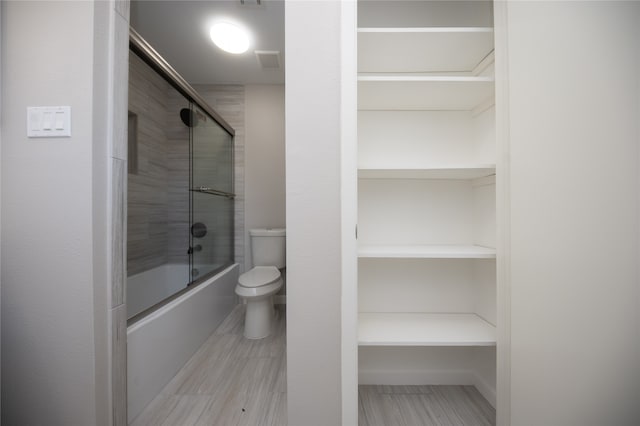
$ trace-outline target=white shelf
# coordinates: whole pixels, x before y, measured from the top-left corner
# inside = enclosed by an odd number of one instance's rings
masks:
[[[358,74],[358,109],[364,110],[472,110],[492,99],[494,92],[494,78],[486,76],[448,76],[421,74]]]
[[[359,313],[359,345],[364,346],[496,346],[496,328],[475,314],[408,313]]]
[[[496,258],[496,249],[473,245],[363,245],[358,248],[358,258],[423,258],[442,259],[446,258],[471,259],[479,259]]]
[[[362,72],[439,72],[443,73],[458,72],[472,72],[493,50],[493,29],[482,27],[428,27],[424,28],[358,28],[358,69]]]
[[[490,176],[495,174],[495,165],[491,164],[483,164],[481,165],[417,168],[360,168],[358,171],[358,177],[362,179],[463,179],[475,179],[483,177]]]

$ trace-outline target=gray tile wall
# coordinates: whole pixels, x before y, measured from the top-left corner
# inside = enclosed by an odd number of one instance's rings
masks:
[[[129,111],[137,115],[137,174],[128,173],[128,199],[127,272],[129,276],[163,265],[168,262],[168,190],[169,176],[167,162],[167,137],[165,127],[168,117],[168,100],[169,84],[134,54],[130,52],[129,61]]]
[[[112,176],[112,219],[113,223],[112,232],[112,270],[111,307],[115,308],[125,303],[126,259],[126,238],[125,234],[126,214],[127,207],[126,202],[126,160],[118,158],[111,158]]]
[[[168,244],[167,253],[169,263],[187,264],[189,260],[187,252],[189,245],[189,128],[180,120],[179,111],[183,108],[188,108],[189,104],[181,94],[174,90],[170,90],[168,96],[168,108],[170,112],[167,117],[166,126],[167,143],[166,156],[168,171],[168,203],[167,207],[168,215]]]
[[[113,117],[112,127],[113,135],[111,150],[111,228],[112,232],[111,247],[111,304],[110,309],[111,325],[110,329],[111,339],[110,367],[111,371],[111,421],[114,426],[127,426],[127,352],[126,331],[127,327],[126,308],[126,268],[127,246],[126,242],[127,228],[127,198],[127,125],[128,84],[122,84],[128,80],[129,68],[129,24],[130,0],[115,0],[113,4],[113,90],[112,94],[113,104],[111,113]]]
[[[113,425],[127,425],[127,341],[127,318],[126,305],[123,304],[112,310],[112,379],[113,419]]]
[[[129,275],[145,271],[166,263],[188,263],[189,232],[189,130],[180,119],[180,110],[189,107],[189,102],[136,56],[132,54],[130,84],[129,110],[138,114],[138,175],[129,174],[129,200],[128,271]]]

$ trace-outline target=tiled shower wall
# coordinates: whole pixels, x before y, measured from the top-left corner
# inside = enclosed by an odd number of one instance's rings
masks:
[[[130,53],[129,110],[137,115],[138,137],[137,172],[129,174],[128,186],[128,235],[127,274],[131,275],[149,270],[166,263],[187,263],[189,242],[189,133],[179,116],[180,109],[188,107],[188,101],[137,56],[137,55]],[[235,129],[234,154],[235,168],[234,172],[236,199],[234,204],[235,238],[235,262],[244,265],[244,86],[211,85],[194,87],[211,107]]]
[[[189,104],[183,96],[175,90],[171,89],[168,96],[168,108],[170,112],[165,123],[167,139],[167,163],[169,180],[167,189],[168,193],[168,244],[167,251],[169,263],[187,264],[189,260],[187,252],[189,245],[189,139],[189,128],[180,120],[179,111],[183,108],[189,108]]]
[[[129,155],[128,198],[127,273],[133,275],[167,263],[168,234],[167,230],[168,218],[168,198],[167,137],[165,127],[168,116],[168,98],[169,84],[152,70],[135,54],[130,53],[129,90],[129,112],[136,115],[137,127],[137,156]]]

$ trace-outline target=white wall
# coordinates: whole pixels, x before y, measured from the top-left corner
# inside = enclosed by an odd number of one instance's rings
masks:
[[[342,270],[341,319],[341,342],[342,425],[356,425],[358,421],[358,275],[357,243],[355,229],[357,222],[357,166],[358,162],[357,95],[357,15],[358,2],[350,0],[341,2],[340,58],[341,62],[341,160],[341,219],[342,241],[341,266]]]
[[[105,82],[97,80],[93,63],[105,65],[107,52],[94,54],[94,21],[103,20],[92,2],[2,2],[2,161],[2,369],[2,420],[4,424],[102,424],[108,422],[108,355],[96,356],[96,347],[108,350],[106,269],[108,256],[94,256],[96,247],[105,252],[106,213],[94,211],[95,206],[107,206],[106,137],[98,144],[93,140],[96,123],[102,119],[93,111],[97,104],[92,94]],[[72,114],[72,137],[57,139],[27,139],[26,134],[26,106],[70,105]],[[101,304],[99,314],[95,304]]]
[[[249,229],[268,227],[275,228],[286,226],[285,210],[285,107],[285,91],[283,85],[246,85],[245,90],[245,227],[245,270],[250,269],[252,260],[250,250]]]
[[[354,424],[357,415],[356,346],[355,319],[356,312],[354,267],[350,268],[343,263],[343,247],[353,250],[345,256],[355,262],[355,204],[344,211],[342,203],[355,203],[355,199],[343,200],[342,170],[351,170],[351,176],[345,177],[347,195],[355,193],[355,124],[355,3],[335,1],[316,2],[291,1],[286,4],[285,22],[287,68],[286,81],[286,150],[287,281],[287,361],[288,423],[292,425],[329,425]],[[354,159],[351,165],[343,167],[342,162],[347,157]],[[345,38],[352,40],[344,51],[340,48]],[[343,294],[351,303],[343,309]],[[352,325],[346,334],[344,330],[345,322]],[[343,64],[349,65],[345,71]]]
[[[508,4],[507,26],[510,103],[510,155],[511,275],[508,279],[511,293],[511,425],[639,425],[640,364],[639,197],[640,91],[640,2],[515,2]]]

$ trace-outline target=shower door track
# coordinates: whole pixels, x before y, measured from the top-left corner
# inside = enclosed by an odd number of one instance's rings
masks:
[[[235,136],[235,130],[214,110],[210,107],[207,103],[171,65],[145,40],[132,28],[130,28],[130,49],[133,51],[158,73],[162,76],[177,90],[184,96],[206,112],[231,136]]]

